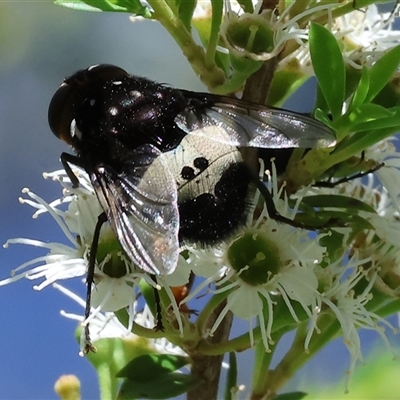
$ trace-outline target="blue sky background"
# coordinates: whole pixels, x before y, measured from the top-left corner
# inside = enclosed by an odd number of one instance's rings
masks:
[[[4,243],[8,238],[23,237],[68,243],[52,218],[45,215],[36,220],[31,219],[34,209],[17,201],[23,187],[28,187],[49,202],[61,195],[59,184],[42,178],[42,173],[60,169],[59,155],[69,148],[52,135],[47,125],[47,109],[49,101],[63,78],[80,69],[96,63],[111,63],[121,66],[129,72],[190,90],[204,90],[177,47],[160,25],[146,21],[130,22],[127,14],[112,14],[77,12],[57,7],[50,1],[0,2],[0,223],[0,244]],[[74,373],[81,379],[83,399],[98,399],[97,377],[89,363],[78,356],[78,345],[73,336],[75,323],[60,316],[60,309],[80,314],[84,311],[63,295],[50,287],[38,293],[31,288],[36,282],[23,280],[0,289],[0,399],[57,399],[52,386],[61,374]],[[324,381],[342,378],[348,363],[348,353],[339,340],[312,362],[309,369],[300,373],[296,379],[302,389],[308,388],[302,381]],[[0,279],[8,277],[10,270],[33,258],[45,254],[44,250],[13,244],[7,249],[0,248]],[[288,103],[287,107],[301,112],[311,111],[313,103],[312,85],[308,85],[308,91],[299,94]],[[84,286],[78,281],[65,283],[67,287],[84,295]],[[249,359],[246,355],[241,362],[241,369],[250,369]],[[377,335],[370,335],[366,342],[370,345]]]

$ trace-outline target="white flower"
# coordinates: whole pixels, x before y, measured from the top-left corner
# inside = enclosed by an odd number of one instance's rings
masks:
[[[32,279],[42,279],[41,283],[34,288],[39,290],[59,280],[85,276],[87,271],[88,258],[94,230],[98,216],[102,211],[94,192],[86,175],[80,170],[74,171],[80,182],[79,188],[71,189],[70,182],[64,171],[58,171],[45,175],[59,181],[64,186],[64,196],[50,204],[27,189],[22,190],[29,197],[20,201],[36,208],[35,217],[45,212],[49,212],[71,243],[70,247],[59,243],[47,243],[36,240],[20,238],[7,240],[6,247],[10,244],[21,244],[42,247],[48,249],[48,254],[34,259],[23,264],[14,270],[10,278],[0,281],[0,285],[5,285],[23,278]],[[139,279],[144,278],[152,282],[146,275],[137,270],[124,254],[109,225],[104,225],[101,231],[100,243],[97,255],[98,262],[95,269],[95,279],[96,285],[93,291],[93,305],[101,310],[117,310],[132,304],[135,299],[134,287]],[[111,251],[111,253],[101,254],[105,251]]]
[[[342,52],[346,62],[357,69],[361,69],[363,65],[370,66],[375,62],[388,50],[398,45],[400,38],[400,31],[393,30],[394,14],[390,13],[380,13],[378,8],[374,3],[364,10],[356,10],[336,19],[333,24],[332,29],[335,36],[344,46]]]
[[[99,340],[107,338],[117,338],[129,341],[134,341],[139,339],[139,337],[131,332],[133,322],[140,325],[151,329],[155,324],[154,318],[146,305],[141,313],[136,312],[136,302],[128,312],[129,316],[129,323],[126,328],[117,318],[113,312],[98,312],[90,314],[93,316],[90,322],[90,326],[91,338],[94,343]],[[164,338],[147,339],[147,346],[154,349],[159,353],[182,355],[187,355],[179,347],[174,345]],[[61,285],[56,283],[52,286],[66,295],[80,305],[84,309],[86,306],[86,301],[81,298],[77,295]],[[61,310],[60,314],[68,318],[77,321],[83,325],[85,324],[84,318],[80,315],[72,314]],[[143,338],[140,339],[139,343],[143,348]],[[83,336],[80,340],[83,341]]]
[[[399,140],[395,137],[391,137],[372,146],[365,152],[365,158],[373,160],[378,164],[383,163],[384,165],[373,173],[379,180],[384,189],[384,194],[382,195],[390,198],[390,206],[395,208],[397,212],[400,212],[400,154],[396,149],[396,144]],[[389,199],[383,198],[381,201],[382,205],[378,211],[379,215],[384,215],[387,211],[389,203]]]
[[[213,293],[228,293],[227,304],[211,329],[210,334],[214,332],[228,311],[232,311],[234,315],[249,322],[251,341],[253,342],[253,325],[257,317],[260,321],[261,337],[266,350],[273,341],[272,333],[274,317],[274,307],[278,300],[282,300],[286,305],[294,321],[299,322],[299,318],[293,307],[293,303],[299,304],[310,319],[317,302],[318,290],[318,281],[314,272],[315,265],[322,261],[325,249],[317,243],[323,235],[317,235],[311,240],[306,230],[294,228],[286,224],[280,224],[269,217],[265,205],[260,216],[254,221],[249,221],[248,226],[230,240],[226,241],[215,249],[201,250],[189,247],[189,261],[196,273],[204,276],[209,273],[207,280],[194,291],[188,299],[196,295],[200,289],[214,281],[218,287]],[[281,215],[292,218],[294,211],[289,208],[288,201],[280,199],[282,192],[277,190],[276,173],[273,169],[273,185],[274,201]]]
[[[294,23],[300,18],[306,17],[313,13],[320,12],[326,10],[328,15],[327,22],[327,27],[336,38],[340,44],[345,63],[356,69],[360,69],[364,66],[370,66],[380,59],[385,52],[398,45],[400,38],[400,31],[393,29],[394,15],[390,13],[379,13],[378,7],[373,4],[362,10],[355,10],[340,17],[334,19],[332,15],[332,10],[336,7],[340,6],[337,1],[332,3],[315,6],[293,18],[293,22],[287,22],[292,25],[291,30],[292,34],[297,33],[298,37],[296,43],[301,46],[297,49],[283,56],[278,66],[278,70],[283,69],[288,65],[297,65],[302,71],[306,75],[310,76],[314,75],[311,62],[308,41],[308,28],[299,30]]]
[[[82,170],[78,169],[73,171],[79,180],[79,188],[72,188],[70,180],[64,170],[44,175],[60,182],[64,189],[64,197],[49,203],[27,189],[23,191],[29,198],[20,201],[37,209],[34,218],[45,212],[50,213],[70,241],[72,246],[56,243],[46,243],[36,240],[20,238],[7,240],[6,247],[10,244],[20,244],[38,246],[48,249],[48,254],[22,264],[12,272],[13,276],[0,282],[0,286],[8,284],[23,278],[32,279],[42,279],[41,283],[33,288],[40,290],[57,281],[86,275],[93,234],[99,215],[103,212],[88,178]],[[130,315],[134,315],[134,305],[139,294],[138,283],[143,280],[156,289],[161,289],[160,283],[169,297],[176,321],[181,332],[183,331],[183,324],[179,309],[172,291],[169,286],[176,286],[185,285],[189,279],[190,269],[184,259],[180,257],[178,266],[173,274],[165,277],[161,277],[155,282],[150,275],[138,269],[126,255],[109,224],[103,224],[100,233],[99,242],[96,254],[96,261],[94,275],[94,284],[91,291],[91,300],[92,312],[84,322],[87,326],[101,312],[116,311],[127,307],[130,311]]]
[[[96,313],[91,322],[91,338],[93,342],[95,342],[100,339],[105,338],[129,337],[133,335],[130,330],[122,325],[112,312],[103,312],[105,311]],[[84,308],[86,307],[86,301],[81,298],[77,295],[64,287],[58,283],[54,283],[53,287],[65,294]],[[70,314],[61,309],[60,314],[68,318],[78,321],[82,324],[84,323],[84,319],[82,315]]]
[[[33,259],[21,265],[13,271],[11,277],[0,282],[1,286],[18,280],[22,278],[32,279],[44,279],[35,289],[40,290],[52,283],[58,280],[82,276],[86,274],[86,263],[87,248],[81,241],[74,238],[69,230],[66,222],[67,218],[64,212],[56,207],[64,202],[60,200],[50,204],[27,189],[23,189],[23,193],[29,196],[33,200],[25,199],[20,199],[21,202],[32,206],[38,210],[34,215],[34,217],[45,211],[49,212],[58,224],[73,246],[69,246],[59,243],[48,243],[36,240],[23,238],[13,239],[8,240],[4,246],[6,248],[10,244],[22,244],[45,248],[50,251],[47,255]]]
[[[262,2],[258,2],[253,13],[244,13],[241,9],[239,12],[229,7],[225,7],[227,11],[223,22],[220,29],[221,38],[226,47],[230,52],[238,57],[247,57],[257,61],[268,60],[280,54],[288,42],[292,41],[296,42],[299,46],[303,46],[308,37],[308,29],[300,27],[298,23],[300,19],[310,16],[316,12],[323,10],[331,10],[336,4],[319,5],[306,10],[294,16],[289,16],[294,3],[292,3],[279,14],[272,10],[266,10],[259,13]],[[247,39],[247,43],[242,43],[243,36]],[[239,39],[240,43],[235,40],[235,36]]]
[[[378,271],[374,266],[369,270],[365,270],[362,266],[369,262],[369,258],[360,260],[355,254],[344,267],[342,259],[317,273],[321,282],[324,281],[326,285],[320,298],[321,304],[317,305],[319,310],[323,310],[326,305],[334,314],[340,325],[340,328],[343,335],[343,341],[347,348],[350,354],[350,364],[347,372],[346,387],[356,365],[357,360],[362,362],[361,342],[358,330],[362,328],[376,331],[390,351],[392,351],[385,333],[384,325],[396,332],[391,324],[373,312],[368,309],[370,301],[373,297],[371,290],[376,280]]]

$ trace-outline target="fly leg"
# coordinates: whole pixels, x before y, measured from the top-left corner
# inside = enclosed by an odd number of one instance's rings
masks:
[[[263,181],[260,180],[258,176],[253,175],[252,180],[256,186],[263,198],[268,212],[269,217],[279,222],[285,223],[291,226],[308,230],[315,231],[313,230],[325,229],[334,226],[345,226],[345,224],[340,220],[336,218],[332,218],[322,223],[318,224],[312,224],[310,225],[305,223],[290,219],[280,214],[276,208],[272,195],[265,185]]]
[[[85,322],[89,318],[90,314],[91,304],[91,293],[92,287],[94,280],[94,275],[98,245],[101,227],[107,220],[106,212],[102,212],[98,217],[94,232],[93,237],[89,258],[88,268],[86,281],[87,289],[86,297],[85,318]],[[95,352],[97,351],[95,347],[91,342],[90,336],[89,323],[86,322],[84,327],[84,337],[85,335],[83,352],[86,354],[90,351]]]

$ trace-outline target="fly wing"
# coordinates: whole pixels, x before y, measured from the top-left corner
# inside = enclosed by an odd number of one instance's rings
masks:
[[[179,229],[179,215],[177,203],[177,190],[174,178],[160,156],[160,151],[150,145],[145,145],[130,153],[123,162],[122,172],[117,172],[107,165],[98,166],[90,177],[98,198],[123,248],[131,260],[141,269],[152,274],[165,274],[172,273],[177,264],[179,253],[178,233]]]
[[[304,148],[327,147],[334,146],[336,142],[334,132],[322,123],[306,115],[282,109],[268,107],[232,98],[210,94],[182,91],[188,102],[188,106],[175,119],[176,124],[186,133],[199,135],[224,143],[239,147],[278,148]]]

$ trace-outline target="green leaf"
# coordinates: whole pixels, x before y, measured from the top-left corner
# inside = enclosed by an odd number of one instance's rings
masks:
[[[289,310],[285,301],[282,297],[278,297],[274,299],[274,319],[272,327],[271,333],[274,333],[274,339],[279,332],[288,332],[296,329],[299,325],[299,323],[304,322],[309,320],[309,317],[300,302],[294,299],[291,300],[291,304],[292,310]],[[266,299],[262,297],[264,318],[265,324],[268,324],[268,304]],[[297,316],[297,320],[292,319],[294,314]]]
[[[274,400],[300,400],[307,396],[307,393],[298,391],[296,392],[294,392],[279,394],[272,399]]]
[[[190,363],[187,357],[164,354],[146,354],[134,358],[124,367],[117,373],[117,377],[126,378],[122,384],[119,394],[117,398],[120,399],[146,398],[159,399],[174,397],[186,392],[191,388],[198,384],[198,379],[192,375],[183,374],[175,371]]]
[[[320,108],[316,108],[314,111],[314,118],[318,120],[326,125],[332,129],[335,130],[332,124],[332,122],[329,118],[327,114],[321,109]]]
[[[330,258],[323,259],[320,265],[323,269],[333,264],[335,260],[343,258],[343,249],[345,237],[343,233],[337,232],[339,231],[332,229],[329,235],[325,235],[320,238],[319,243],[321,246],[326,247],[326,251]]]
[[[383,107],[377,104],[369,103],[360,105],[358,108],[353,109],[348,117],[351,125],[365,123],[363,122],[373,121],[386,118],[390,118],[396,115],[395,111],[390,110]]]
[[[400,124],[400,107],[393,107],[388,109],[380,108],[374,108],[375,105],[369,109],[374,111],[379,118],[368,119],[368,113],[361,112],[358,119],[357,114],[351,115],[346,115],[335,121],[334,127],[338,134],[338,139],[342,139],[352,133],[354,133],[344,141],[339,142],[335,149],[335,155],[344,148],[361,140],[367,140],[369,146],[374,144],[378,141],[398,132]],[[365,104],[365,110],[367,111],[371,104]],[[358,151],[362,151],[366,147],[358,149]],[[354,155],[355,154],[349,154],[349,156]]]
[[[170,373],[188,364],[190,360],[186,357],[166,354],[145,354],[134,358],[124,367],[117,374],[118,377],[125,377],[134,380],[151,380],[155,377],[166,373]]]
[[[353,8],[356,10],[367,7],[367,6],[378,3],[393,3],[393,0],[379,0],[381,1],[373,0],[353,0]]]
[[[386,108],[398,107],[400,104],[400,97],[398,89],[398,85],[400,74],[398,70],[394,75],[392,79],[378,94],[373,100],[372,102],[380,105]]]
[[[351,132],[357,133],[355,132],[371,131],[375,130],[376,131],[387,128],[396,127],[398,128],[400,126],[400,111],[397,107],[385,110],[389,112],[384,119],[382,112],[381,118],[376,119],[372,119],[365,121],[357,121],[353,122],[344,120],[345,125],[351,125]],[[350,139],[351,139],[355,136],[353,135]]]
[[[385,120],[388,126],[380,129],[375,120],[368,123],[371,129],[355,133],[350,138],[339,143],[331,157],[336,159],[339,163],[367,149],[380,141],[392,136],[398,132],[400,124],[399,120],[397,124],[390,120],[394,118],[386,118]]]
[[[364,211],[368,212],[375,213],[374,208],[365,203],[360,200],[351,197],[340,195],[334,195],[331,194],[327,195],[322,195],[308,196],[303,198],[302,203],[303,203],[311,207],[328,207],[350,209],[354,209],[357,211]]]
[[[286,68],[275,72],[273,78],[268,94],[267,103],[268,105],[277,107],[281,106],[287,99],[291,95],[303,84],[307,81],[309,77],[305,76],[298,68],[289,66],[284,67]]]
[[[363,400],[390,399],[394,400],[399,398],[400,388],[400,383],[399,374],[400,366],[398,358],[393,356],[389,350],[388,352],[379,340],[370,344],[368,357],[363,360],[362,368],[356,368],[351,379],[350,390],[350,394],[343,389],[348,382],[348,376],[343,377],[341,381],[334,384],[318,381],[310,375],[310,379],[305,383],[309,388],[310,400],[314,399],[323,400],[352,400],[356,399]],[[398,345],[392,352],[398,354]]]
[[[314,214],[319,220],[313,219],[311,218],[313,217],[304,213],[298,213],[295,218],[295,221],[306,224],[309,226],[313,226],[314,225],[320,227],[323,222],[330,227],[336,226],[337,227],[341,227],[346,226],[358,231],[365,229],[374,230],[374,228],[369,221],[353,212],[331,210],[327,211],[323,210],[320,210]]]
[[[76,10],[81,11],[102,12],[100,11],[111,12],[127,12],[132,13],[137,16],[142,16],[146,18],[151,18],[151,14],[150,9],[146,6],[142,5],[139,0],[56,0],[53,2],[57,5]]]
[[[336,179],[343,181],[343,179],[351,180],[354,178],[361,178],[360,174],[365,176],[371,172],[375,172],[379,165],[381,168],[383,165],[374,160],[359,156],[351,156],[345,160],[334,165],[328,170],[324,174],[321,178],[314,186],[321,187],[329,187],[329,180],[335,178],[334,184],[336,181],[337,183]]]
[[[189,375],[177,373],[170,373],[155,377],[147,381],[127,379],[122,383],[117,399],[118,400],[131,400],[135,398],[160,399],[166,399],[178,396],[186,392],[199,384],[199,380],[193,375],[189,374]]]
[[[363,69],[362,70],[358,69],[356,69],[347,64],[345,64],[346,77],[345,80],[346,84],[345,91],[345,99],[351,98],[356,90],[359,84]],[[370,70],[366,68],[364,68],[368,71]]]
[[[332,114],[334,119],[340,116],[344,99],[345,89],[345,68],[341,51],[335,37],[324,27],[312,22],[309,35],[310,53],[315,74],[320,88]]]
[[[370,81],[369,90],[365,100],[365,102],[370,102],[384,87],[390,80],[398,68],[400,61],[400,46],[396,46],[384,55],[371,67],[370,72]]]
[[[155,288],[147,283],[144,279],[142,279],[139,284],[140,291],[144,298],[153,316],[156,316],[157,312],[156,307],[155,293],[154,292]]]
[[[361,106],[365,101],[370,85],[370,70],[366,68],[363,68],[359,82],[357,87],[353,95],[349,108],[350,111],[354,108]]]
[[[317,85],[316,92],[316,102],[315,107],[316,109],[320,109],[325,114],[330,114],[330,110],[323,93],[319,85]]]
[[[182,22],[188,31],[190,33],[191,29],[193,14],[197,4],[197,0],[182,0],[184,1],[180,1],[178,9],[179,17],[179,18]]]

